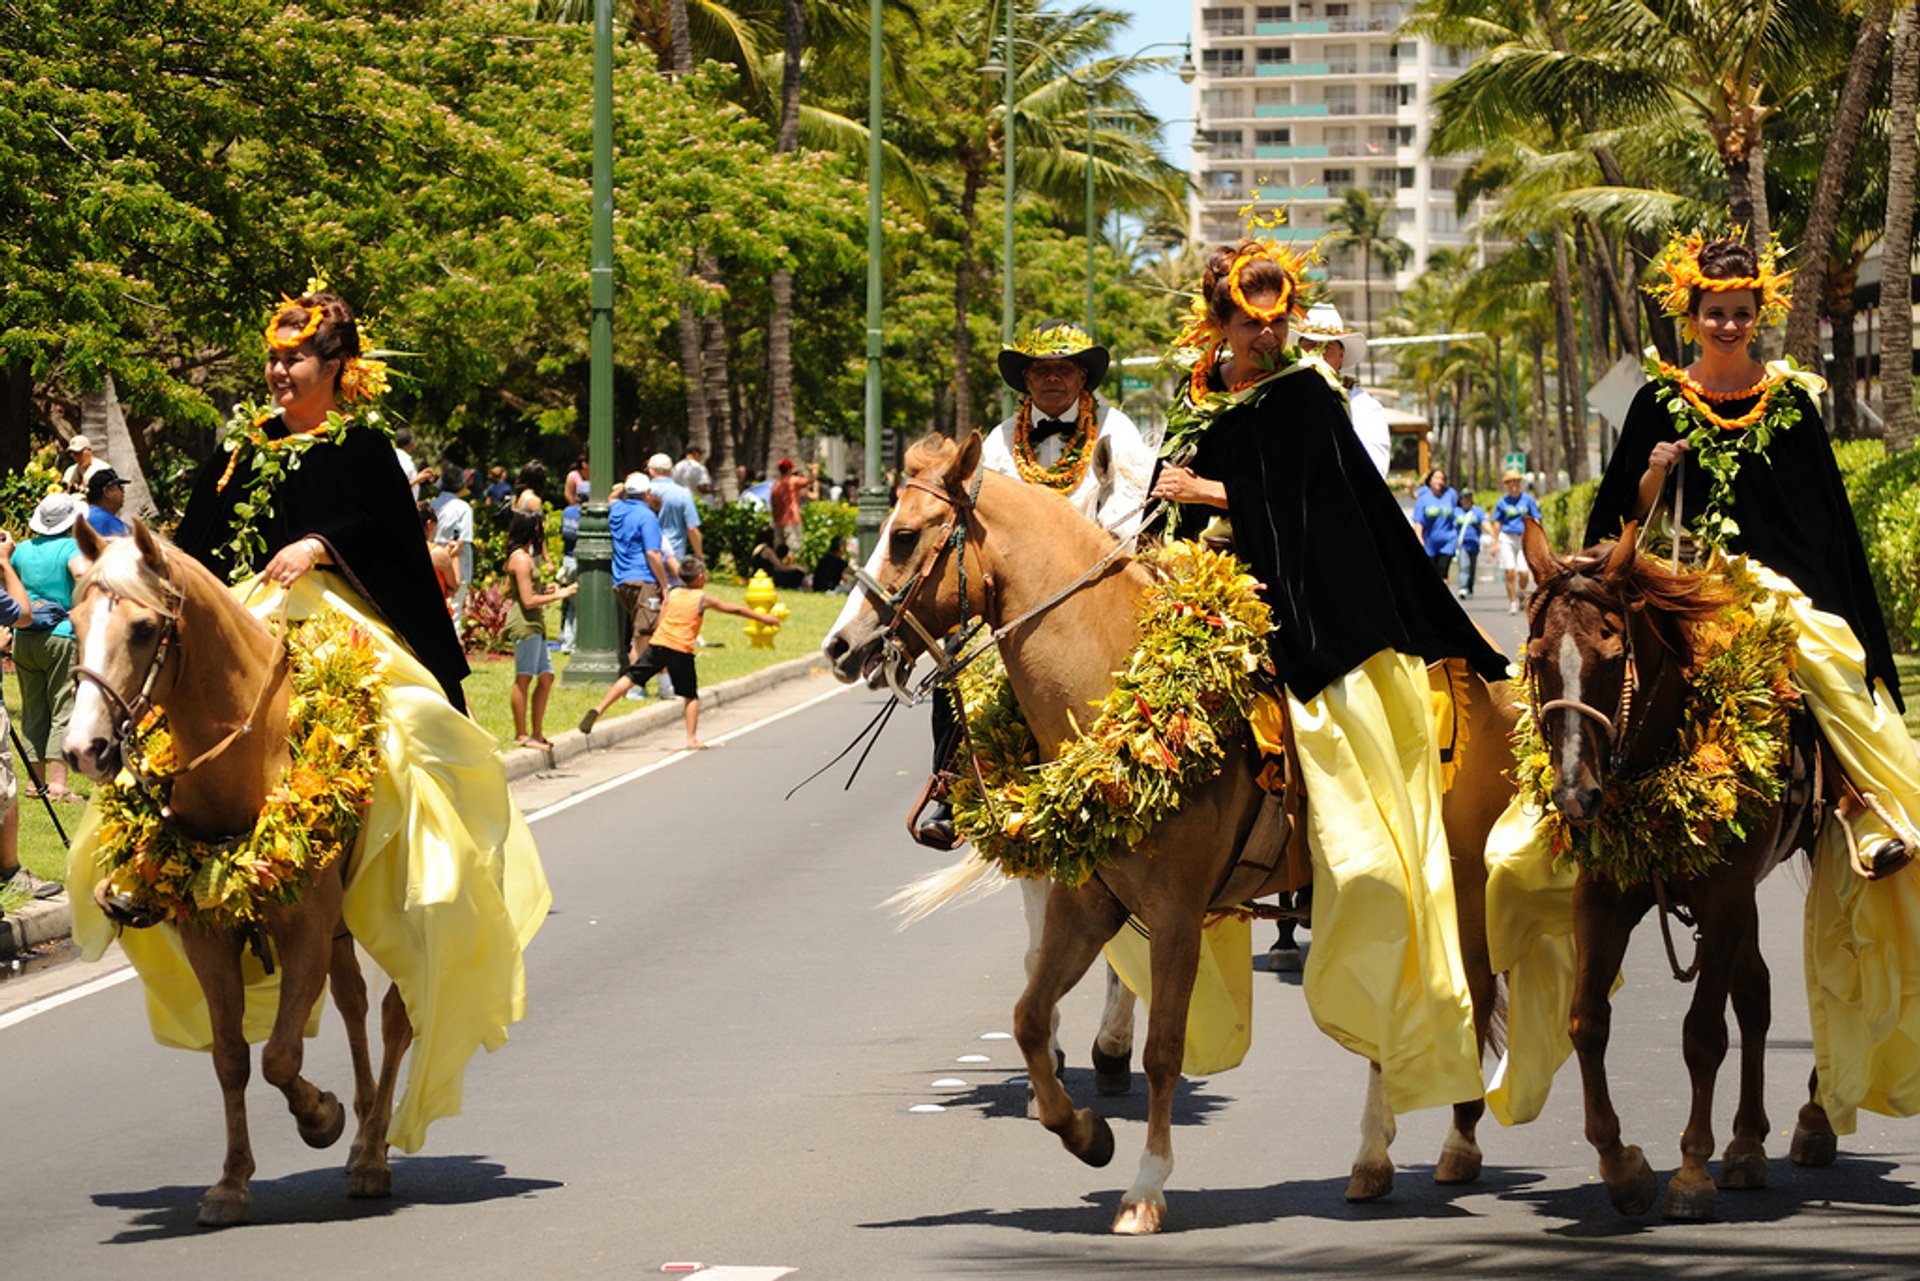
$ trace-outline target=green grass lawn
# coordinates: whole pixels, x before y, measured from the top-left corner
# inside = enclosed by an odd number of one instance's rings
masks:
[[[1905,723],[1910,735],[1920,738],[1920,655],[1902,654],[1896,653],[1894,657],[1899,676],[1903,699],[1906,703]]]
[[[752,648],[742,630],[747,620],[709,610],[701,635],[713,645],[701,649],[697,660],[703,687],[815,652],[844,603],[845,596],[783,590],[778,600],[792,612],[770,650]],[[511,656],[475,655],[472,660],[473,674],[464,685],[475,718],[507,747],[513,742],[513,728],[509,697],[513,680]],[[62,879],[66,852],[41,800],[27,798],[22,770],[20,853],[21,863],[39,877]],[[581,714],[599,700],[605,687],[569,685],[563,681],[567,657],[556,655],[556,666],[562,673],[553,686],[544,728],[549,738],[576,726]],[[20,708],[18,681],[8,672],[4,682],[6,707],[17,723]],[[744,603],[744,585],[709,583],[709,593],[735,603]],[[68,804],[54,807],[69,836],[81,817],[83,806]],[[609,720],[649,704],[625,699],[606,714]],[[549,618],[549,635],[559,635],[559,606],[553,606]],[[18,897],[0,890],[0,911],[18,904]],[[90,793],[91,785],[76,775],[69,785],[83,793]]]

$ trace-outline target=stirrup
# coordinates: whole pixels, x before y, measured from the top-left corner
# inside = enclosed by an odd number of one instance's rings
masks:
[[[129,929],[146,929],[161,923],[165,916],[156,909],[139,905],[129,894],[110,890],[110,881],[103,879],[95,886],[93,897],[96,904],[107,918],[118,927]]]
[[[918,798],[910,809],[907,820],[908,834],[917,844],[948,853],[959,846],[962,841],[953,822],[948,797],[952,776],[943,772],[931,775]]]

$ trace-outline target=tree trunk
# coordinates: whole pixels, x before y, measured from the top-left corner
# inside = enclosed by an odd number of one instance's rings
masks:
[[[1595,256],[1619,332],[1621,353],[1637,357],[1642,348],[1633,288],[1631,284],[1623,281],[1615,249],[1600,226],[1589,218],[1584,225],[1595,246]]]
[[[1542,492],[1546,492],[1546,477],[1552,476],[1550,436],[1548,431],[1545,345],[1543,336],[1537,331],[1531,337],[1531,349],[1533,384],[1533,397],[1529,459],[1531,468],[1542,476]]]
[[[689,301],[681,301],[678,311],[679,362],[683,380],[687,415],[687,440],[708,450],[710,460],[714,434],[710,426],[705,387],[704,363],[702,356],[702,326]],[[710,465],[716,486],[721,479],[718,464],[716,459]]]
[[[1802,243],[1805,257],[1795,274],[1794,293],[1785,331],[1785,352],[1815,370],[1820,362],[1818,311],[1827,294],[1825,284],[1844,187],[1869,103],[1885,43],[1890,15],[1890,0],[1868,0],[1822,161]]]
[[[1371,262],[1371,241],[1363,241],[1358,244],[1362,260],[1363,278],[1363,312],[1366,332],[1371,335],[1374,331],[1371,310],[1370,266]],[[1370,385],[1374,383],[1374,372],[1372,348],[1369,343],[1366,376],[1366,382]]]
[[[1493,397],[1494,420],[1491,440],[1499,442],[1498,448],[1505,448],[1507,441],[1511,438],[1507,421],[1507,407],[1505,403],[1505,367],[1500,336],[1497,332],[1491,335],[1492,355],[1493,355],[1491,384]]]
[[[1854,323],[1853,292],[1857,275],[1857,263],[1835,267],[1827,283],[1826,311],[1832,322],[1833,364],[1829,375],[1833,401],[1832,435],[1835,439],[1846,440],[1857,439],[1862,435],[1858,402],[1857,359],[1853,327]]]
[[[968,322],[971,288],[975,271],[975,216],[979,191],[984,181],[984,173],[977,165],[967,164],[964,170],[958,243],[959,253],[955,270],[952,396],[953,418],[950,431],[957,437],[976,425],[970,378],[971,356],[971,337]]]
[[[724,327],[717,317],[703,319],[701,326],[701,388],[706,402],[708,455],[707,461],[715,486],[726,501],[737,498],[738,486],[732,465],[735,453],[732,447],[733,419],[730,394],[729,357]],[[721,277],[718,264],[711,254],[702,250],[698,262],[698,274],[705,282],[718,283]]]
[[[1585,406],[1579,383],[1579,364],[1575,323],[1573,312],[1571,274],[1566,234],[1556,228],[1554,235],[1552,285],[1561,396],[1561,429],[1570,483],[1578,484],[1587,478]]]
[[[791,334],[793,277],[790,269],[782,266],[774,271],[770,284],[772,299],[767,335],[770,417],[765,462],[770,458],[796,455],[799,445],[792,384]],[[805,28],[805,0],[785,0],[781,119],[776,149],[781,154],[798,150]]]
[[[0,364],[0,474],[13,475],[23,470],[31,456],[32,395],[33,387],[31,362],[22,356]]]
[[[671,29],[672,71],[676,76],[690,73],[692,69],[692,49],[686,0],[669,0],[668,9]]]
[[[1912,385],[1912,312],[1911,263],[1916,163],[1916,111],[1920,109],[1920,7],[1905,5],[1898,16],[1893,52],[1887,206],[1882,253],[1881,315],[1881,374],[1886,446],[1889,452],[1911,448],[1915,437]]]

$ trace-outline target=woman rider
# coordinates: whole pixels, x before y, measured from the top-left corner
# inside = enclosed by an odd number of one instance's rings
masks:
[[[1745,554],[1765,585],[1781,594],[1798,627],[1795,679],[1848,780],[1870,803],[1850,823],[1827,822],[1818,843],[1808,906],[1808,974],[1821,1092],[1839,1132],[1846,1133],[1857,1101],[1904,1116],[1920,1108],[1920,1013],[1899,1020],[1903,977],[1920,970],[1920,886],[1904,864],[1920,844],[1920,762],[1901,719],[1899,685],[1882,613],[1840,473],[1813,398],[1824,384],[1783,362],[1763,366],[1749,351],[1759,326],[1784,318],[1788,302],[1785,276],[1775,273],[1772,251],[1759,256],[1741,240],[1707,240],[1697,234],[1672,240],[1660,262],[1667,281],[1655,291],[1702,354],[1683,369],[1649,356],[1650,382],[1634,400],[1593,505],[1585,539],[1589,545],[1618,536],[1626,520],[1658,519],[1663,506],[1698,546]]]
[[[463,713],[459,682],[468,669],[436,581],[409,486],[376,413],[354,410],[384,387],[384,365],[362,356],[360,327],[345,300],[312,285],[309,292],[276,308],[266,328],[269,407],[241,406],[228,428],[225,446],[202,470],[178,533],[177,547],[225,578],[254,613],[272,624],[322,614],[344,615],[365,637],[380,660],[386,684],[379,765],[361,834],[347,864],[343,915],[349,931],[399,985],[415,1033],[407,1086],[390,1130],[395,1146],[417,1151],[429,1121],[459,1112],[463,1065],[479,1045],[496,1046],[525,1011],[523,953],[552,901],[530,833],[508,790],[496,740]],[[120,940],[147,985],[154,1034],[168,1043],[205,1049],[205,999],[169,929],[127,929]],[[90,820],[77,835],[69,858],[69,883],[93,886],[104,874],[101,824]],[[91,959],[118,933],[89,897],[74,897],[74,937]],[[249,1006],[271,998],[249,987]]]
[[[1338,1042],[1380,1064],[1389,1105],[1398,1113],[1479,1096],[1482,1086],[1454,916],[1448,854],[1440,813],[1440,772],[1423,661],[1463,658],[1490,681],[1506,678],[1507,661],[1478,634],[1407,530],[1406,518],[1352,429],[1337,381],[1287,347],[1289,317],[1300,315],[1301,260],[1269,242],[1245,240],[1211,254],[1191,328],[1178,345],[1200,353],[1166,446],[1176,460],[1191,442],[1191,460],[1164,464],[1152,495],[1183,504],[1176,531],[1190,537],[1223,511],[1230,518],[1233,546],[1261,584],[1274,618],[1269,652],[1286,696],[1307,793],[1307,835],[1314,868],[1313,934],[1304,985],[1315,1022]]]

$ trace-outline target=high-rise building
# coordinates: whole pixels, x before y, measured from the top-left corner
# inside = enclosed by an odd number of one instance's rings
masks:
[[[1432,161],[1426,157],[1433,91],[1464,69],[1466,54],[1398,34],[1408,4],[1398,0],[1295,0],[1291,4],[1195,0],[1193,23],[1198,113],[1208,145],[1192,157],[1197,193],[1191,207],[1191,234],[1207,245],[1229,243],[1242,233],[1241,210],[1258,191],[1261,211],[1285,204],[1289,225],[1259,234],[1301,241],[1317,241],[1329,231],[1329,216],[1350,189],[1359,188],[1392,212],[1389,232],[1413,248],[1412,260],[1396,274],[1371,263],[1371,314],[1376,321],[1394,308],[1400,291],[1424,267],[1432,250],[1472,243],[1454,204],[1463,161]],[[1352,247],[1333,252],[1325,266],[1324,286],[1351,324],[1367,318],[1361,255]]]

